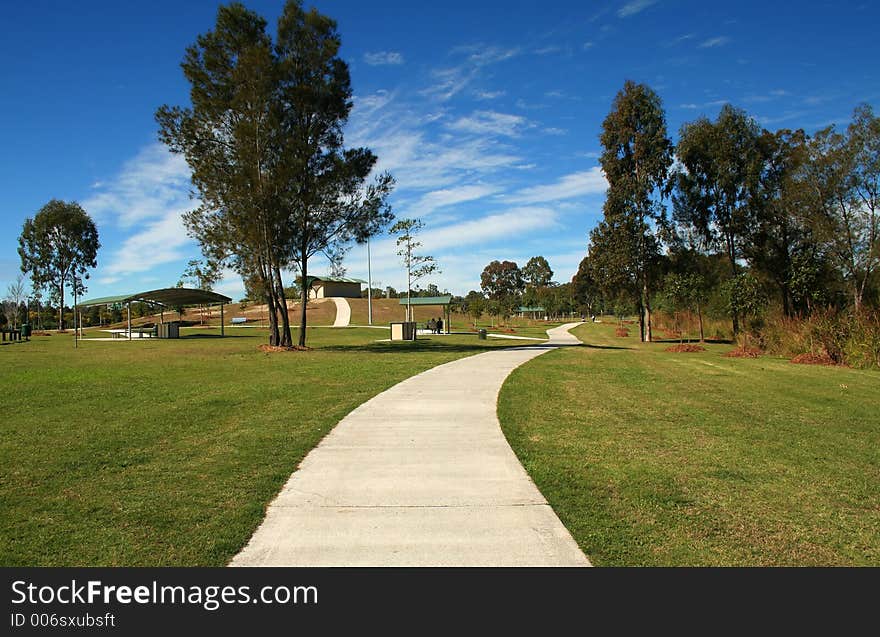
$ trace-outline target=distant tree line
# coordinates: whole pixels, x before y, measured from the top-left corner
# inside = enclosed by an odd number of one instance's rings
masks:
[[[744,110],[726,104],[714,121],[704,117],[682,125],[677,145],[669,139],[660,97],[648,86],[627,81],[602,125],[600,161],[609,185],[601,222],[590,232],[587,252],[571,284],[578,303],[597,311],[638,314],[642,340],[652,341],[652,312],[656,308],[697,313],[728,317],[734,335],[754,329],[769,306],[778,307],[782,317],[806,316],[830,308],[857,314],[877,309],[880,302],[880,122],[869,105],[859,105],[845,130],[832,125],[810,136],[802,130],[765,130]]]
[[[542,256],[533,257],[521,268],[513,261],[493,261],[486,266],[481,275],[481,290],[471,290],[465,297],[454,297],[453,302],[457,310],[471,317],[475,325],[485,314],[493,320],[505,321],[519,312],[521,307],[543,308],[537,315],[541,317],[556,317],[578,311],[571,284],[567,283],[561,284],[552,280],[554,274],[546,258]]]

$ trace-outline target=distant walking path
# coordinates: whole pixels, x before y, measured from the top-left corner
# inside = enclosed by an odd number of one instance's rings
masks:
[[[351,316],[351,308],[347,300],[341,297],[331,297],[336,306],[336,318],[333,327],[349,327]]]
[[[496,414],[497,395],[507,375],[519,365],[557,346],[579,344],[579,340],[567,332],[576,322],[547,331],[551,339],[545,344],[492,351],[441,365],[401,382],[350,412],[306,457],[268,509],[267,516],[246,547],[232,560],[232,566],[393,566],[590,566],[589,562],[526,473],[503,435]]]

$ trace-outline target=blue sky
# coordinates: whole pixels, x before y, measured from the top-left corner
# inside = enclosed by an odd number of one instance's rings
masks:
[[[346,144],[370,146],[399,182],[391,201],[398,217],[419,217],[425,222],[424,251],[436,257],[443,272],[428,281],[462,294],[478,287],[480,271],[493,259],[527,260],[538,253],[547,257],[560,283],[569,280],[585,252],[588,233],[600,217],[605,185],[598,163],[600,124],[626,78],[651,85],[663,100],[673,141],[682,123],[703,115],[714,117],[725,101],[744,108],[766,128],[803,128],[811,132],[832,123],[843,127],[860,101],[880,108],[879,39],[880,5],[870,2],[754,2],[712,3],[677,0],[442,2],[323,0],[313,5],[338,21],[343,44],[341,55],[350,63],[355,104],[346,133]],[[0,295],[18,271],[17,238],[24,220],[52,198],[79,201],[96,220],[103,245],[89,285],[89,297],[174,285],[197,247],[182,228],[180,213],[193,207],[186,164],[159,145],[153,115],[159,104],[187,104],[189,91],[179,67],[185,47],[213,26],[218,3],[206,0],[145,2],[5,2],[0,38],[0,126],[4,146],[0,162]],[[373,281],[400,289],[406,281],[391,238],[378,236],[372,243]],[[366,250],[355,245],[345,261],[349,276],[366,277]],[[274,24],[283,2],[261,0],[244,3]],[[230,272],[217,289],[238,299],[243,290],[239,278]],[[316,259],[310,269],[325,273],[326,260]]]

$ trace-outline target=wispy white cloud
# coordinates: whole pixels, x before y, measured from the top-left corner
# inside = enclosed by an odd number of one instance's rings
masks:
[[[638,14],[647,8],[657,3],[658,0],[632,0],[620,8],[617,13],[618,17],[623,18]]]
[[[458,65],[441,69],[437,69],[432,72],[433,84],[422,90],[420,94],[440,101],[446,101],[458,94],[468,86],[479,76],[483,69],[491,65],[506,61],[520,54],[522,50],[518,47],[510,48],[476,44],[456,47],[450,52],[451,56],[465,54],[465,59]]]
[[[353,146],[368,146],[379,156],[378,170],[389,170],[397,180],[397,194],[411,192],[419,197],[431,191],[451,188],[469,183],[502,169],[510,168],[522,161],[520,156],[484,135],[476,136],[467,130],[467,123],[454,120],[451,127],[444,126],[442,135],[438,134],[436,127],[425,126],[426,117],[418,106],[398,100],[395,96],[384,93],[380,96],[367,96],[356,101],[346,133],[346,141]],[[446,115],[442,113],[435,120],[442,120]],[[503,120],[495,122],[500,127]]]
[[[474,92],[474,98],[481,101],[497,99],[506,95],[506,91],[498,90],[500,91],[494,91],[478,90]]]
[[[368,52],[363,55],[364,62],[371,66],[394,65],[400,65],[404,64],[404,58],[402,54],[398,52],[386,51],[381,51],[377,52]]]
[[[595,45],[595,43],[591,41],[588,41],[583,43],[582,48],[586,51],[592,49]]]
[[[603,194],[607,188],[607,182],[600,168],[596,167],[589,170],[573,173],[564,176],[554,183],[524,188],[503,199],[508,202],[522,204],[530,204],[545,203],[593,194]]]
[[[95,193],[82,202],[83,207],[99,221],[110,222],[125,228],[147,220],[163,217],[170,209],[181,211],[191,209],[196,205],[189,199],[190,171],[183,156],[171,154],[162,144],[153,144],[143,149],[132,159],[124,163],[118,175],[96,182],[93,187]]]
[[[565,129],[554,127],[550,127],[542,129],[545,134],[556,136],[563,136],[569,132]]]
[[[431,191],[422,196],[417,202],[407,209],[406,214],[412,216],[421,217],[429,214],[437,209],[455,205],[461,203],[478,200],[498,192],[498,187],[494,186],[478,184],[471,184],[458,187],[448,188]]]
[[[665,47],[673,47],[678,45],[684,42],[694,39],[697,35],[693,33],[689,33],[677,37],[660,43]]]
[[[100,269],[104,276],[115,280],[122,276],[149,271],[159,265],[184,259],[192,250],[194,243],[187,235],[181,217],[181,211],[171,210],[159,219],[146,224],[143,229],[124,240],[120,247],[111,254],[109,264]]]
[[[479,244],[488,245],[496,241],[521,236],[536,230],[550,230],[556,225],[556,212],[550,208],[529,206],[514,208],[498,213],[445,226],[427,231],[420,238],[427,250],[439,250]]]
[[[763,125],[769,125],[776,124],[796,119],[802,118],[809,113],[807,111],[799,110],[797,111],[787,111],[780,115],[779,116],[771,117],[762,116],[757,118],[758,122]]]
[[[546,55],[563,52],[564,50],[563,48],[557,45],[549,45],[544,47],[534,50],[534,53],[541,56]]]
[[[699,44],[699,48],[714,48],[726,45],[731,41],[731,38],[724,36],[719,36],[708,39],[704,41]]]
[[[99,225],[115,226],[124,233],[124,238],[110,252],[108,257],[101,257],[96,281],[108,285],[134,273],[146,272],[159,265],[182,259],[192,252],[195,244],[187,235],[182,222],[182,214],[201,204],[190,197],[190,170],[182,156],[172,154],[161,144],[153,144],[144,148],[133,158],[125,162],[117,175],[103,179],[94,186],[95,193],[83,201],[84,208],[94,215]]]
[[[691,110],[699,109],[712,108],[718,107],[730,103],[728,99],[721,99],[717,100],[714,100],[703,103],[684,103],[679,105],[679,108]]]
[[[521,116],[490,111],[476,111],[469,116],[462,117],[448,124],[448,128],[462,132],[483,135],[499,135],[511,137],[517,137],[529,124],[527,119]]]

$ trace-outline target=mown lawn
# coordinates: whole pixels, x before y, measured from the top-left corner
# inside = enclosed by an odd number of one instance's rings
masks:
[[[517,369],[504,385],[499,400],[499,416],[508,439],[535,482],[590,559],[598,565],[880,565],[880,372],[792,364],[780,358],[736,359],[722,357],[731,345],[708,345],[705,353],[674,354],[663,351],[670,343],[641,345],[636,337],[614,338],[612,324],[587,324],[573,330],[588,346],[552,351]]]
[[[30,343],[0,346],[0,565],[224,565],[244,545],[263,517],[264,509],[309,450],[354,407],[397,382],[432,366],[511,342],[478,341],[476,336],[426,337],[414,343],[376,343],[388,334],[382,330],[310,328],[308,340],[314,351],[264,354],[256,348],[267,339],[263,330],[242,328],[227,330],[231,337],[123,342],[82,342],[76,351],[70,334],[36,338]],[[206,334],[205,330],[185,330],[185,334]]]

